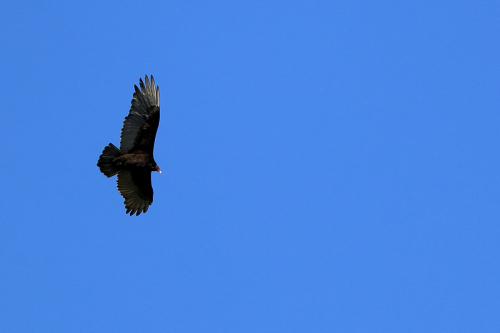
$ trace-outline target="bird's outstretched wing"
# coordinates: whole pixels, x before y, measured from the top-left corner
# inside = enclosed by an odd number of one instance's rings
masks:
[[[125,153],[131,153],[137,150],[153,154],[155,138],[159,123],[160,113],[159,100],[160,96],[159,87],[156,86],[153,76],[151,76],[151,83],[146,75],[144,83],[140,78],[140,90],[136,85],[131,104],[131,108],[124,121],[121,133],[120,150]]]
[[[126,213],[131,215],[135,214],[138,215],[143,212],[146,212],[153,201],[153,191],[151,183],[151,171],[133,171],[123,170],[118,173],[117,182],[117,186],[120,193],[125,199],[124,203],[127,210]]]

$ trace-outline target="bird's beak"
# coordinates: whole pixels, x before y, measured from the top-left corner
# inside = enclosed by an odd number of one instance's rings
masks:
[[[159,167],[157,165],[156,167],[156,171],[157,171],[161,174],[162,173]]]

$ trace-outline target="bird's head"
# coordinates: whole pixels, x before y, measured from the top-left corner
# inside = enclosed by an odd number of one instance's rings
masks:
[[[161,173],[161,171],[159,167],[154,160],[150,161],[149,162],[149,166],[151,171],[156,171],[160,173]]]

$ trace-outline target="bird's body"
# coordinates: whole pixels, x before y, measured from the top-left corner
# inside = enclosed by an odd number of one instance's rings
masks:
[[[97,165],[108,178],[117,174],[117,186],[120,193],[125,199],[124,203],[128,213],[138,215],[142,212],[146,212],[153,201],[153,190],[151,184],[151,171],[161,172],[154,159],[153,153],[155,137],[159,123],[160,114],[159,101],[159,88],[155,86],[154,79],[151,75],[151,83],[146,75],[145,84],[140,80],[140,89],[136,86],[132,101],[132,106],[122,128],[121,135],[120,149],[110,143],[103,151],[99,158]]]
[[[135,153],[125,154],[120,156],[113,159],[113,164],[121,169],[125,169],[131,171],[144,169],[148,169],[152,165],[156,165],[156,163],[150,154],[142,152],[133,152]],[[154,171],[154,169],[150,171]]]

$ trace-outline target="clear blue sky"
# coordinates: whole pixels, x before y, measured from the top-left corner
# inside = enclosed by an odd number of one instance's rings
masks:
[[[500,332],[500,37],[500,3],[496,1],[86,1],[6,1],[0,13],[0,90],[2,95],[0,225],[0,332]],[[153,174],[154,202],[147,213],[135,218],[127,215],[113,179],[105,178],[95,164],[106,143],[118,144],[122,122],[130,107],[134,83],[152,73],[161,89],[161,119],[154,155],[164,174]]]

